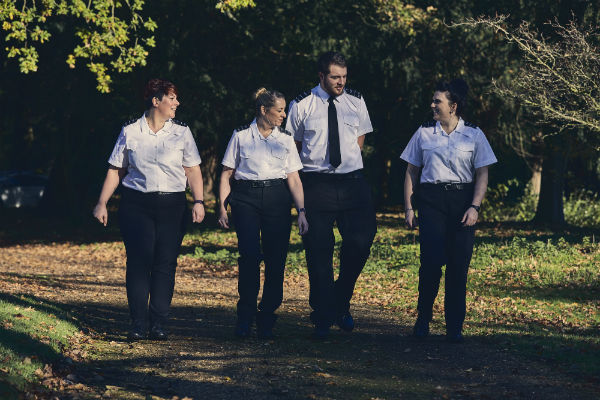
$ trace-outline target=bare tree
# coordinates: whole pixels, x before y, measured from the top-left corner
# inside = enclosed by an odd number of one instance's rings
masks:
[[[510,132],[509,142],[521,156],[527,157],[537,148],[543,151],[543,160],[540,195],[536,215],[536,221],[557,225],[564,224],[563,203],[564,179],[568,154],[572,143],[583,144],[598,151],[600,142],[600,62],[599,35],[595,28],[579,26],[574,19],[564,26],[556,21],[546,23],[549,32],[546,37],[525,21],[515,28],[506,23],[506,16],[501,15],[494,18],[482,17],[469,19],[451,26],[482,27],[493,30],[518,47],[523,59],[519,69],[510,74],[510,79],[493,81],[493,90],[502,97],[513,100],[532,114],[543,135],[527,137],[517,132]]]

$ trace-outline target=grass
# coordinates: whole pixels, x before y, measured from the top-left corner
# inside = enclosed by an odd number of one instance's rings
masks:
[[[59,308],[49,303],[24,295],[17,297],[3,294],[0,298],[0,320],[2,324],[0,328],[0,369],[2,376],[0,383],[0,397],[5,396],[9,399],[15,390],[22,391],[37,384],[45,365],[54,362],[63,357],[63,353],[69,346],[69,338],[77,334],[79,330],[73,321]]]
[[[478,232],[470,269],[467,300],[468,308],[464,334],[494,343],[501,342],[505,346],[535,357],[556,361],[566,369],[583,371],[592,375],[600,373],[600,246],[597,241],[598,233],[591,229],[555,233],[550,231],[528,230],[526,224],[497,226],[483,224]],[[414,318],[417,299],[419,257],[418,232],[407,230],[401,226],[402,218],[397,214],[383,214],[379,216],[380,225],[369,259],[357,284],[353,302],[379,306],[393,310],[410,320]],[[197,244],[193,254],[212,264],[234,267],[237,256],[234,233],[210,229],[199,233],[189,235],[188,239]],[[306,275],[305,258],[299,235],[293,231],[287,265],[287,275]],[[443,277],[434,311],[433,330],[441,334],[444,330],[443,312],[444,282]],[[339,252],[339,234],[336,230],[336,238],[335,261]]]
[[[484,224],[479,225],[469,276],[465,333],[475,348],[505,351],[522,358],[522,363],[545,361],[565,375],[565,380],[596,381],[600,371],[600,268],[600,246],[597,242],[600,230],[570,228],[562,232],[531,229],[527,223]],[[360,398],[365,393],[380,393],[383,398],[394,398],[399,381],[403,384],[402,392],[412,398],[429,398],[438,385],[433,372],[425,366],[398,367],[399,354],[407,357],[426,348],[398,338],[408,330],[416,315],[419,256],[418,231],[409,231],[402,226],[402,216],[396,212],[378,214],[379,229],[366,266],[357,284],[353,304],[372,310],[373,318],[378,318],[378,309],[395,317],[381,338],[373,334],[366,334],[359,329],[350,336],[336,336],[332,343],[309,343],[305,337],[297,337],[297,329],[311,331],[294,308],[290,308],[280,327],[283,332],[281,345],[239,345],[226,342],[230,327],[225,324],[214,345],[235,348],[255,363],[250,365],[261,372],[268,367],[256,355],[264,353],[265,360],[278,360],[290,370],[281,377],[298,376],[290,388],[312,383],[328,390],[332,398]],[[0,294],[0,398],[12,398],[42,381],[37,371],[67,355],[72,337],[78,335],[77,321],[54,303],[28,295]],[[204,224],[195,226],[185,238],[181,257],[194,259],[193,272],[228,271],[225,280],[233,278],[238,256],[235,231],[218,229],[214,223],[215,217],[210,211]],[[106,241],[114,244],[95,242],[94,234],[85,235],[86,226],[81,226],[71,240],[56,227],[55,241],[67,240],[75,245],[59,249],[72,257],[98,248],[107,255],[116,248],[123,250],[117,234],[105,232]],[[96,365],[93,370],[102,372],[108,365],[117,365],[131,349],[123,344],[116,353],[115,343],[109,340],[96,341],[85,364]],[[291,238],[286,274],[290,283],[307,280],[306,264],[301,239],[295,226]],[[24,279],[49,287],[58,286],[62,271],[57,270],[33,275],[6,274],[6,279],[16,285]],[[434,311],[433,335],[441,335],[443,331],[443,278]],[[204,311],[209,315],[201,318],[213,321],[228,320],[223,315],[233,315],[235,303],[233,299],[226,310]],[[222,378],[227,382],[244,382],[243,367],[232,367],[232,374]],[[439,366],[434,349],[432,353],[414,354],[412,360],[428,357]],[[413,346],[412,353],[405,353],[403,348],[388,352],[381,350],[387,346]],[[453,352],[442,347],[451,366],[455,362]],[[169,373],[179,376],[186,370],[178,364]],[[493,369],[502,367],[490,360],[489,366],[483,361],[480,367]],[[101,324],[114,325],[115,321],[111,319],[91,328],[104,329]],[[148,366],[151,373],[162,374],[166,370]],[[338,256],[340,236],[336,231],[336,261]],[[182,293],[190,289],[178,283],[177,292]],[[270,373],[280,374],[275,363]],[[41,239],[33,236],[30,242],[39,243]],[[213,336],[198,334],[203,341]],[[187,313],[179,316],[189,324]],[[140,353],[140,360],[153,357]],[[209,293],[217,288],[205,288]],[[434,347],[440,344],[434,339]]]

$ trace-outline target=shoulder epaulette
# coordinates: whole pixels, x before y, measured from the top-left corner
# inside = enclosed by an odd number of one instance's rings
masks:
[[[239,132],[240,131],[248,129],[250,126],[250,124],[245,124],[247,125],[243,125],[236,128],[235,131]]]
[[[437,122],[435,120],[431,120],[426,122],[425,122],[420,126],[423,127],[427,128],[431,127],[435,127]]]
[[[478,127],[474,124],[470,122],[464,121],[464,125],[471,128],[477,129]]]
[[[125,127],[134,123],[137,121],[138,121],[139,118],[136,118],[132,119],[128,121],[123,124],[123,127]]]
[[[178,125],[186,127],[188,126],[187,124],[179,120],[175,119],[171,119],[172,122]]]
[[[362,98],[362,94],[358,91],[353,89],[347,88],[345,88],[345,92],[351,95],[360,99]]]
[[[294,100],[297,102],[299,102],[310,95],[312,93],[311,90],[307,90],[309,91],[306,91],[297,96]]]

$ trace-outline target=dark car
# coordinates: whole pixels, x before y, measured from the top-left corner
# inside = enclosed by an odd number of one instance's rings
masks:
[[[15,208],[24,207],[34,207],[38,206],[44,193],[48,180],[46,176],[29,171],[12,171],[10,172],[0,173],[0,204],[4,207],[11,207]]]

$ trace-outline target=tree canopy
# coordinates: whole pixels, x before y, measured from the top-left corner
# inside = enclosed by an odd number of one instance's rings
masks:
[[[84,60],[88,69],[96,76],[98,90],[105,93],[110,91],[110,85],[112,81],[111,72],[124,73],[132,71],[133,67],[145,65],[149,49],[155,46],[154,38],[151,34],[157,26],[153,19],[142,16],[143,0],[91,0],[87,2],[80,0],[53,0],[32,1],[1,0],[0,5],[0,22],[6,34],[5,39],[8,43],[6,50],[9,58],[17,58],[21,73],[37,72],[39,60],[38,47],[52,40],[53,34],[64,30],[64,24],[77,24],[76,34],[79,42],[68,55],[65,61],[70,68],[75,68],[78,59]]]
[[[502,167],[489,170],[492,185],[515,178],[524,183],[531,177],[534,161],[549,158],[545,139],[540,148],[522,143],[523,153],[514,152],[516,131],[524,138],[546,137],[557,131],[548,124],[538,125],[539,116],[514,97],[499,93],[496,89],[514,83],[518,72],[528,68],[524,54],[498,30],[451,24],[480,15],[512,12],[502,26],[518,26],[524,21],[547,36],[549,46],[551,26],[545,24],[558,14],[563,27],[575,15],[586,27],[598,25],[600,11],[595,3],[563,0],[523,2],[516,0],[470,2],[358,0],[288,1],[283,0],[241,1],[156,0],[143,2],[79,2],[72,1],[50,2],[54,11],[40,26],[52,35],[50,39],[18,41],[7,37],[10,47],[36,47],[36,73],[22,74],[13,59],[21,55],[0,54],[0,60],[5,72],[0,78],[0,102],[6,111],[6,118],[0,121],[0,140],[7,145],[0,149],[1,168],[29,168],[51,173],[51,182],[57,182],[58,203],[82,207],[96,196],[107,158],[122,122],[141,114],[143,107],[139,92],[150,77],[162,77],[176,83],[182,103],[177,117],[187,122],[195,135],[203,160],[202,168],[210,190],[219,173],[220,158],[234,128],[253,119],[251,94],[262,85],[283,91],[288,101],[317,83],[315,63],[318,53],[333,49],[343,52],[349,60],[348,86],[364,93],[375,131],[366,138],[364,150],[365,169],[379,205],[401,203],[404,163],[399,160],[400,152],[421,123],[431,118],[429,106],[436,80],[463,77],[472,87],[465,118],[482,128],[498,156]],[[58,4],[87,7],[88,11],[103,16],[105,22],[114,20],[107,4],[114,4],[115,21],[131,21],[135,13],[137,26],[123,26],[122,45],[110,47],[112,33],[103,34],[108,27],[90,14],[70,12],[58,15]],[[584,173],[570,179],[564,189],[570,191],[586,177],[596,177],[597,156],[588,152],[578,157],[585,162]],[[133,53],[136,42],[144,49],[135,50],[136,61],[122,61],[131,68],[119,70],[114,61]],[[590,129],[581,127],[558,140],[564,145],[568,138],[591,137]],[[109,81],[88,72],[95,63],[101,64]],[[73,181],[91,182],[84,191],[73,191],[69,185]],[[3,23],[18,20],[2,9]],[[91,50],[102,41],[106,53]],[[19,93],[18,101],[10,101],[10,93]],[[74,59],[74,69],[63,62]],[[35,31],[36,20],[26,28]],[[87,69],[78,66],[86,62]]]

